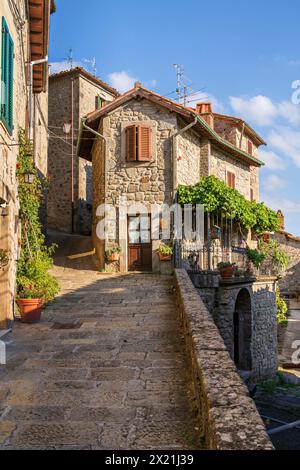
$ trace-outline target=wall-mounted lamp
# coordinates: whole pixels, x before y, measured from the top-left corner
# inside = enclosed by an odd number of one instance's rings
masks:
[[[35,174],[30,172],[26,172],[25,174],[24,172],[24,182],[27,184],[33,184],[34,182]]]

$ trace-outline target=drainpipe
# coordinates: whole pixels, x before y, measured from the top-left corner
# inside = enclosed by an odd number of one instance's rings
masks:
[[[173,198],[175,201],[177,186],[177,161],[175,157],[176,157],[176,137],[183,134],[196,125],[198,121],[198,116],[197,116],[194,121],[182,129],[171,136],[171,137],[173,141],[173,149],[172,153],[173,163]]]
[[[87,126],[86,122],[87,118],[82,118],[82,127],[89,131],[95,135],[99,138],[100,138],[105,141],[105,144],[107,144],[107,138],[98,132],[88,126]],[[81,135],[80,136],[81,138]],[[80,141],[80,138],[79,139]]]
[[[29,138],[32,142],[33,140],[34,115],[33,110],[33,67],[36,65],[42,64],[48,62],[48,56],[47,56],[43,59],[39,60],[30,62],[29,65],[30,69],[30,73],[29,82],[30,80],[29,86],[30,90],[29,91],[29,114],[30,118],[29,133]]]

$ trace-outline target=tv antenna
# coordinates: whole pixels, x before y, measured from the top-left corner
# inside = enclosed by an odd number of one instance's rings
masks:
[[[94,57],[91,59],[84,59],[84,62],[90,64],[91,67],[93,71],[93,75],[96,76],[97,74],[97,65],[96,58]]]
[[[73,56],[73,49],[71,48],[70,47],[67,59],[68,64],[70,69],[73,69],[73,65],[74,61]]]

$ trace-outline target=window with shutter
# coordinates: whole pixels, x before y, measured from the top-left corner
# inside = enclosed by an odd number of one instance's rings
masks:
[[[151,161],[152,157],[152,128],[148,125],[143,125],[142,124],[138,125],[128,126],[125,131],[126,135],[126,161],[138,161],[142,162]]]
[[[145,126],[141,125],[138,128],[138,161],[151,161],[152,141],[151,137],[152,131],[152,130],[149,126]]]
[[[137,159],[137,126],[130,126],[126,128],[126,160],[129,161],[136,161]]]
[[[1,120],[5,125],[8,131],[11,133],[13,129],[13,79],[14,57],[14,44],[10,35],[8,27],[4,17],[2,17],[2,32],[1,36],[2,40],[1,71],[2,69],[1,80],[1,114],[0,116]]]
[[[235,189],[235,174],[231,172],[228,171],[227,174],[227,183],[230,188]]]
[[[248,142],[248,152],[251,156],[253,153],[253,145],[251,141],[249,139]]]

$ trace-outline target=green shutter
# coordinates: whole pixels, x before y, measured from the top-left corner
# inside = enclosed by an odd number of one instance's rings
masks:
[[[10,133],[12,133],[13,127],[13,79],[14,57],[14,44],[11,37],[4,17],[2,17],[2,32],[1,36],[2,40],[2,46],[1,67],[2,71],[1,78],[2,83],[1,96],[1,119]]]

